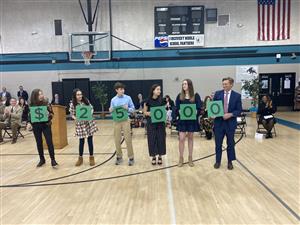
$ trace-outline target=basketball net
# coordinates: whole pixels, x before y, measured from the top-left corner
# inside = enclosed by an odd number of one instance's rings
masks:
[[[84,64],[86,65],[90,65],[91,63],[90,64],[91,58],[94,56],[92,55],[96,55],[92,52],[88,51],[84,51],[83,53],[82,51],[82,56],[84,59]]]

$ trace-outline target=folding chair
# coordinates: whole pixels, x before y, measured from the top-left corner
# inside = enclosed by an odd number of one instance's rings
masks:
[[[237,128],[235,133],[237,134],[241,134],[245,136],[245,137],[247,136],[246,131],[247,122],[246,121],[246,114],[244,113],[242,113],[240,117],[237,117]]]
[[[10,126],[8,126],[4,128],[4,133],[3,137],[4,139],[7,134],[8,138],[12,138],[12,132]],[[17,138],[21,137],[24,138],[24,136],[21,131],[21,128],[25,128],[21,126],[20,126],[17,131]]]
[[[259,133],[265,134],[267,133],[266,129],[262,126],[264,125],[259,121],[259,115],[257,115],[256,118],[257,123],[257,127],[256,132]],[[275,137],[277,136],[276,129],[275,124],[276,126],[276,120],[273,114],[274,120],[275,120],[274,125],[271,131],[272,135],[273,133]]]

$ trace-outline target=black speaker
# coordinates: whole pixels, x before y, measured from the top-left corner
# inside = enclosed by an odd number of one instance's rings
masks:
[[[61,35],[62,35],[62,20],[54,20],[55,34],[56,36]]]

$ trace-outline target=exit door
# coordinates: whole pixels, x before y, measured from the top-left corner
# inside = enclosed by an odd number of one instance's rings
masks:
[[[272,99],[275,105],[281,107],[279,106],[284,106],[293,107],[293,103],[295,87],[295,81],[296,73],[265,73],[259,75],[259,80],[262,85],[260,89],[260,95],[259,93],[260,100],[263,95],[269,95]]]

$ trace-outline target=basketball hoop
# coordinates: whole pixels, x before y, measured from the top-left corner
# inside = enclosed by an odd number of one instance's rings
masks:
[[[82,56],[84,59],[84,64],[88,66],[89,65],[90,65],[91,58],[95,55],[95,53],[88,51],[84,51],[83,53],[82,51]]]

